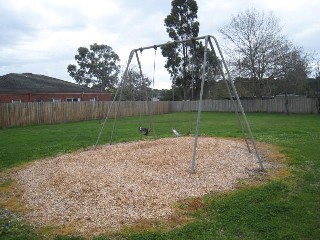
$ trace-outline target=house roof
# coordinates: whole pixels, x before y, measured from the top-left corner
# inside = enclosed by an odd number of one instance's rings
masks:
[[[0,93],[60,93],[77,93],[81,92],[88,93],[95,93],[99,92],[99,91],[83,86],[78,85],[73,83],[50,77],[42,75],[27,73],[17,74],[19,73],[11,73],[6,75],[0,76]]]

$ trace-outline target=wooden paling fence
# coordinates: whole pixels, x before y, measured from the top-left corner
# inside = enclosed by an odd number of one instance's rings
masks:
[[[16,103],[0,104],[0,128],[15,126],[22,126],[44,124],[50,124],[77,121],[101,119],[105,118],[108,111],[111,106],[111,101],[106,102],[57,102],[53,103],[49,102]],[[114,117],[116,112],[118,117],[134,116],[145,115],[149,115],[149,109],[153,109],[153,114],[162,114],[170,112],[170,102],[153,102],[151,103],[135,101],[127,101],[125,102],[115,102],[110,112],[110,118]]]
[[[250,100],[240,100],[245,112],[256,112],[279,113],[286,113],[285,105],[286,101],[284,98],[276,98],[264,100],[260,99]],[[287,104],[288,102],[288,108],[290,113],[301,113],[305,114],[312,113],[317,113],[318,109],[318,103],[317,99],[311,98],[289,98]],[[237,102],[228,100],[203,100],[202,111],[223,112],[234,112],[237,107]],[[171,109],[173,112],[188,111],[196,111],[198,108],[198,101],[181,101],[177,102],[171,102]]]
[[[20,126],[61,123],[75,121],[104,119],[111,106],[111,102],[57,102],[53,103],[45,102],[35,103],[4,103],[0,104],[0,128],[16,126]],[[149,115],[149,109],[152,109],[153,114],[162,114],[174,112],[191,111],[196,111],[198,107],[198,101],[154,102],[124,101],[126,102],[115,102],[110,112],[110,118],[114,117],[116,113],[118,117],[145,115]],[[246,112],[273,112],[278,113],[285,112],[285,99],[280,98],[265,100],[241,100],[242,104]],[[318,103],[316,99],[300,98],[291,98],[288,102],[288,106],[290,113],[317,113]],[[234,102],[229,100],[205,100],[203,103],[202,111],[227,112],[235,112],[235,107]]]

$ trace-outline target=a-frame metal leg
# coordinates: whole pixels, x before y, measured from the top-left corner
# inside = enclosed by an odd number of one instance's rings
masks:
[[[118,96],[120,92],[120,96],[121,96],[123,88],[125,84],[127,77],[130,63],[131,63],[133,57],[134,51],[131,51],[130,53],[128,62],[124,73],[121,80],[120,84],[120,88],[118,88],[116,92],[109,108],[107,114],[100,130],[95,144],[94,147],[95,150],[97,146],[98,145],[105,127],[108,119],[117,97],[119,97]],[[112,143],[112,141],[114,130],[112,130],[112,132],[110,140]],[[119,102],[121,100],[120,98]]]
[[[226,71],[228,77],[228,81],[230,84],[232,90],[235,95],[238,105],[239,108],[242,114],[243,118],[251,139],[256,156],[260,166],[260,170],[263,171],[265,170],[261,159],[260,154],[257,148],[254,137],[251,130],[251,127],[245,113],[238,94],[234,84],[232,80],[231,76],[226,63],[222,54],[222,52],[218,44],[217,40],[213,37],[212,37],[214,40],[218,50],[224,67]]]

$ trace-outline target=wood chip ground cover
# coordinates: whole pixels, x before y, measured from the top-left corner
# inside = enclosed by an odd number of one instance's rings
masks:
[[[190,137],[181,137],[179,138],[167,138],[154,141],[144,141],[102,146],[94,150],[81,151],[34,162],[17,172],[14,177],[21,192],[21,198],[28,210],[25,216],[32,223],[39,225],[61,225],[72,224],[80,235],[90,232],[99,233],[112,229],[116,229],[124,225],[129,225],[140,219],[160,219],[174,214],[173,206],[175,202],[191,197],[202,196],[211,192],[232,189],[238,180],[249,177],[259,166],[253,154],[248,152],[247,148],[243,141],[203,137],[199,138],[197,154],[197,172],[191,175],[190,170],[194,138]]]

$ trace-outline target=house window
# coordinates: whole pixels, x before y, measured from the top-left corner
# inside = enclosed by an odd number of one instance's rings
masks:
[[[80,98],[66,98],[66,101],[69,102],[80,102]]]
[[[16,100],[12,100],[12,103],[21,103],[21,99],[14,99]]]
[[[95,102],[97,100],[94,98],[90,98],[89,101],[91,102]]]
[[[61,102],[61,99],[53,98],[48,100],[50,101],[48,102]]]

